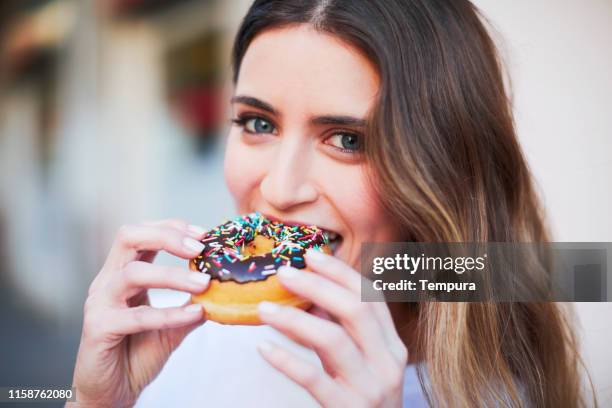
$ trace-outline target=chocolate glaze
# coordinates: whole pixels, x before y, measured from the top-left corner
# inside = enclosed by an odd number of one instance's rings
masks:
[[[201,241],[206,246],[201,254],[191,261],[199,271],[210,274],[212,278],[221,281],[227,281],[232,280],[239,283],[264,280],[269,276],[275,274],[280,265],[288,265],[300,269],[305,268],[304,255],[305,251],[310,248],[322,250],[322,246],[329,244],[328,234],[318,227],[310,225],[290,226],[277,222],[269,220],[260,213],[257,212],[238,217],[211,230]],[[258,234],[273,240],[274,244],[272,251],[261,255],[253,255],[245,254],[244,250]]]

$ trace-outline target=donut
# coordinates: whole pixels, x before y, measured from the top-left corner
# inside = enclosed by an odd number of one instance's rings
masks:
[[[267,218],[257,211],[250,214],[239,216],[212,229],[201,239],[204,249],[199,256],[189,261],[190,270],[208,273],[211,277],[208,289],[201,294],[192,296],[192,302],[202,304],[206,313],[207,319],[224,324],[261,325],[256,306],[263,300],[306,309],[311,306],[310,302],[290,292],[281,285],[276,274],[279,267],[285,265],[307,270],[304,259],[305,250],[312,248],[330,254],[328,233],[315,225],[287,225]]]

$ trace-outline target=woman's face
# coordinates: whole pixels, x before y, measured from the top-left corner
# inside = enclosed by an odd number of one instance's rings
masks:
[[[241,213],[256,211],[288,223],[314,224],[339,235],[334,251],[336,256],[354,266],[358,266],[360,243],[370,241],[390,241],[398,238],[393,220],[383,211],[366,179],[366,164],[361,152],[366,117],[375,100],[379,85],[378,75],[371,63],[350,46],[329,35],[316,32],[306,24],[266,31],[256,37],[245,54],[232,101],[234,124],[229,134],[225,160],[225,179]]]

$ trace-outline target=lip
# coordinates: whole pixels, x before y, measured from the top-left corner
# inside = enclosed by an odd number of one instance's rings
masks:
[[[313,225],[326,230],[331,231],[333,231],[317,223],[310,222],[297,220],[292,220],[280,218],[275,216],[264,213],[262,213],[265,217],[271,221],[278,222],[288,226],[308,226]]]
[[[318,225],[313,223],[312,223],[293,220],[282,219],[268,214],[262,213],[265,217],[271,221],[282,223],[282,224],[290,226],[311,225]]]
[[[285,225],[292,226],[310,225],[314,225],[328,233],[334,233],[338,235],[340,239],[334,247],[333,253],[337,254],[339,249],[341,248],[344,242],[344,236],[336,231],[332,229],[318,223],[309,222],[294,220],[285,219],[269,214],[262,212],[260,212],[262,215],[271,221],[281,223]]]
[[[335,230],[324,225],[314,222],[309,222],[297,220],[291,220],[278,217],[265,213],[261,212],[262,215],[271,221],[278,222],[290,226],[297,226],[306,225],[308,226],[313,225],[326,231],[329,232],[338,234],[339,236],[343,236]]]

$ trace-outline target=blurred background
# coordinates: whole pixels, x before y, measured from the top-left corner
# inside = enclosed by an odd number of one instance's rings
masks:
[[[0,9],[0,386],[70,384],[79,340],[82,308],[88,285],[99,270],[119,225],[161,218],[182,218],[209,228],[234,213],[233,203],[225,187],[222,174],[223,137],[227,129],[231,41],[251,0],[1,0]],[[607,0],[524,0],[509,2],[478,0],[477,4],[497,30],[497,40],[513,80],[516,119],[519,135],[545,203],[557,241],[612,241],[612,3]],[[583,348],[602,406],[612,406],[612,304],[576,304]],[[185,294],[157,290],[151,294],[155,305],[175,304],[185,299]],[[177,263],[173,258],[161,256],[160,263]]]
[[[229,76],[229,54],[232,36],[251,1],[235,0],[113,0],[1,0],[0,5],[0,269],[0,385],[70,384],[79,337],[81,315],[87,287],[101,266],[119,225],[154,219],[179,217],[204,226],[213,226],[233,213],[233,204],[224,186],[222,175],[222,137],[228,119],[224,94]],[[160,262],[178,262],[162,255]],[[159,303],[172,296],[160,294]]]

